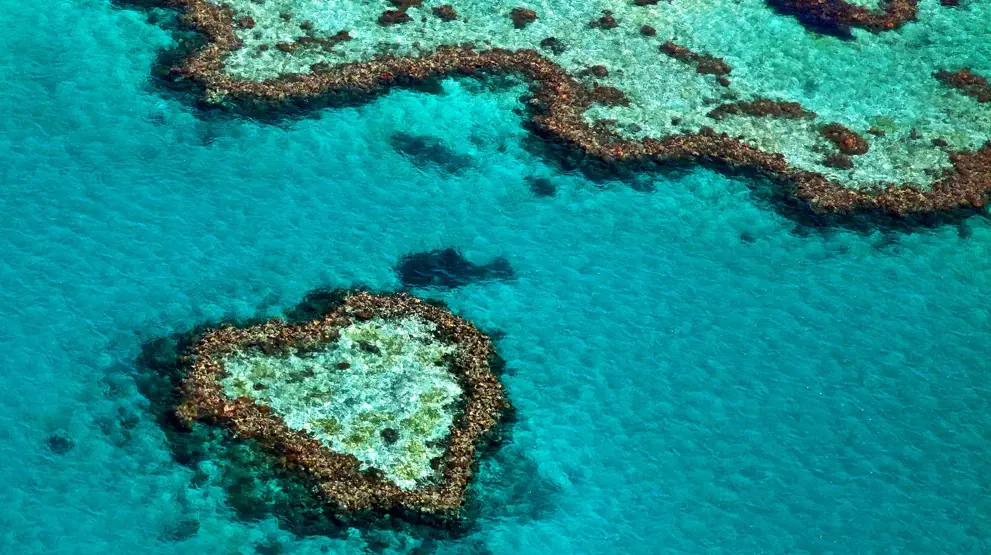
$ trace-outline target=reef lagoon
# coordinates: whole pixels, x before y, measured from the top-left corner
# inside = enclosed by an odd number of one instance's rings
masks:
[[[515,2],[108,1],[0,1],[10,28],[0,35],[3,71],[0,195],[0,456],[0,553],[174,553],[983,553],[991,549],[991,384],[987,188],[989,3],[974,0]],[[397,496],[441,486],[449,447],[472,397],[442,322],[472,332],[507,403],[459,459],[463,489],[456,518],[439,521],[380,506],[358,515],[327,502],[355,491],[344,479],[327,481],[341,496],[322,494],[281,436],[248,433],[215,415],[178,410],[195,361],[194,338],[306,329],[333,330],[319,346],[255,341],[224,358],[212,387],[234,403],[201,405],[246,413],[248,425],[281,426],[370,483],[390,480]],[[347,302],[336,291],[413,303],[437,318],[357,310],[352,320],[321,324]]]

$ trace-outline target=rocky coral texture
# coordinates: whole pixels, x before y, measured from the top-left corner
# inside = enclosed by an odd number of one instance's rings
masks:
[[[278,320],[246,328],[225,327],[209,331],[197,341],[188,356],[177,413],[180,422],[208,421],[231,429],[236,437],[253,438],[291,470],[299,471],[335,510],[346,512],[394,508],[446,516],[458,515],[478,444],[498,422],[507,405],[501,385],[488,366],[493,354],[490,341],[472,325],[441,308],[404,294],[385,296],[361,292],[347,296],[339,307],[319,319],[295,325]]]
[[[252,110],[337,95],[349,100],[442,77],[513,74],[531,85],[530,126],[538,133],[579,153],[574,158],[602,165],[702,162],[732,171],[746,169],[769,177],[794,204],[819,212],[847,214],[864,210],[900,216],[985,207],[991,192],[991,118],[980,106],[987,94],[978,72],[937,73],[945,64],[925,51],[938,41],[941,55],[960,57],[960,41],[970,40],[971,60],[987,48],[975,38],[988,10],[980,4],[961,11],[921,5],[913,0],[893,0],[875,8],[848,2],[784,1],[777,7],[801,18],[853,27],[852,41],[827,37],[814,40],[836,42],[796,47],[810,32],[794,31],[762,0],[638,3],[615,0],[550,9],[549,5],[517,5],[495,10],[468,1],[439,4],[379,0],[358,4],[332,0],[317,7],[294,0],[247,1],[159,0],[164,5],[184,10],[186,24],[206,37],[205,43],[169,72],[172,78],[198,84],[208,103]],[[881,40],[929,23],[934,8],[941,13],[932,41]],[[810,71],[798,63],[780,78],[781,65],[805,55],[821,65]],[[748,28],[731,45],[718,34]],[[941,81],[970,95],[943,95]],[[854,166],[831,156],[837,152],[858,157]],[[916,141],[911,129],[919,129],[927,141]],[[787,40],[766,38],[785,29]],[[457,19],[432,15],[457,13]]]

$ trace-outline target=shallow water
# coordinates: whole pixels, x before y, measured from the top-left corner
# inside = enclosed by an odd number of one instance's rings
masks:
[[[991,549],[991,426],[987,289],[991,227],[983,217],[910,233],[800,227],[754,194],[751,184],[701,169],[619,183],[557,173],[551,160],[534,153],[516,113],[522,89],[489,90],[473,81],[446,81],[443,95],[398,91],[362,106],[327,110],[278,125],[218,116],[198,117],[188,99],[163,92],[149,81],[153,62],[170,37],[135,11],[113,9],[103,0],[28,3],[0,0],[11,30],[0,34],[3,117],[0,121],[0,315],[0,478],[0,550],[4,553],[275,553],[363,552],[522,553],[981,553]],[[505,256],[515,277],[417,293],[438,299],[487,330],[504,332],[497,344],[510,369],[503,378],[519,416],[511,442],[482,465],[478,525],[455,540],[354,528],[341,537],[295,536],[271,516],[255,521],[237,518],[223,490],[172,459],[163,433],[134,386],[135,359],[143,342],[211,320],[280,314],[316,286],[401,288],[394,267],[404,255],[449,247],[480,263]],[[434,137],[472,163],[467,171],[444,171],[444,164],[408,160],[391,145],[397,133]],[[554,197],[531,192],[529,177],[548,177],[557,187]],[[60,456],[46,442],[57,431],[75,445]]]

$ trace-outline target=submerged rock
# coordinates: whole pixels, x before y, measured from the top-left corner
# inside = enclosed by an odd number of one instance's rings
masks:
[[[542,40],[540,43],[542,49],[549,51],[555,55],[563,54],[567,50],[567,46],[561,41],[555,37],[549,37]]]
[[[957,89],[963,93],[974,98],[980,103],[984,103],[991,102],[991,84],[985,77],[974,72],[969,69],[963,69],[957,71],[939,70],[933,73],[934,77],[947,86]]]
[[[408,15],[405,10],[385,10],[378,19],[378,23],[383,26],[389,26],[399,24],[408,23],[413,19]]]
[[[433,287],[454,288],[485,280],[512,278],[514,271],[506,258],[498,257],[488,264],[478,265],[468,260],[454,248],[443,249],[405,255],[396,266],[396,271],[403,284],[408,287]]]
[[[532,177],[527,179],[531,192],[538,197],[551,197],[556,195],[557,188],[551,180],[545,177]]]
[[[523,104],[512,109],[528,117],[527,128],[562,155],[561,165],[623,172],[663,164],[699,163],[734,172],[741,170],[771,177],[788,211],[798,206],[843,217],[862,211],[898,217],[979,208],[991,202],[991,173],[983,171],[991,154],[987,122],[978,111],[991,100],[987,76],[980,75],[980,36],[967,32],[984,24],[980,10],[954,10],[954,26],[941,26],[923,18],[917,24],[931,39],[901,49],[898,41],[888,41],[874,49],[839,47],[834,52],[865,59],[864,72],[805,72],[790,90],[767,90],[768,72],[792,70],[777,64],[755,64],[762,52],[731,58],[724,39],[705,26],[692,25],[698,15],[693,0],[621,2],[644,15],[665,23],[663,32],[613,5],[575,4],[575,11],[538,13],[529,5],[493,7],[484,3],[427,5],[419,0],[393,0],[371,7],[367,16],[350,22],[348,32],[324,25],[319,3],[308,6],[269,1],[226,3],[209,0],[121,0],[142,5],[154,4],[183,9],[182,27],[199,34],[156,72],[183,90],[191,85],[203,91],[203,104],[250,114],[289,116],[299,107],[369,100],[394,87],[418,87],[457,75],[490,80],[511,74],[530,89]],[[748,34],[795,38],[806,31],[771,17],[747,18],[748,10],[766,11],[765,3],[804,22],[849,35],[851,26],[878,33],[898,28],[916,17],[918,0],[889,0],[865,4],[862,0],[766,0],[741,7],[737,1],[719,0],[700,9],[739,15]],[[474,160],[447,147],[438,139],[399,133],[392,145],[417,165],[449,172],[465,171]],[[898,113],[903,101],[928,107],[924,118],[872,126],[889,134],[881,140],[864,140],[848,129],[866,129],[855,106],[874,106],[875,111]],[[958,52],[951,67],[933,74],[942,83],[977,101],[961,105],[954,94],[932,94],[929,72],[906,71],[903,56],[942,59],[950,52]],[[940,138],[948,142],[943,151],[919,157],[916,141],[902,141],[896,127],[916,125],[927,139]],[[870,157],[847,171],[837,173],[823,163],[827,154],[862,155],[871,149]],[[800,105],[818,106],[846,130],[825,127]],[[685,84],[676,110],[667,101],[671,78]],[[609,84],[588,81],[607,78],[586,71],[591,65],[609,68]],[[738,59],[750,68],[730,82],[731,62]],[[574,32],[589,24],[599,30],[576,42]],[[672,66],[670,58],[691,67],[695,75]],[[637,72],[621,71],[635,57]],[[760,121],[741,119],[740,115],[777,119]],[[343,46],[352,33],[363,40]],[[779,54],[774,41],[762,45]],[[811,40],[808,47],[828,44]]]
[[[895,29],[915,19],[917,11],[917,0],[888,0],[881,3],[881,9],[872,9],[854,2],[843,0],[767,0],[768,5],[782,13],[795,16],[802,25],[815,32],[835,35],[842,38],[853,38],[849,27],[859,27],[876,33]]]
[[[820,131],[823,136],[837,147],[843,154],[850,155],[861,155],[866,154],[869,150],[869,145],[863,137],[854,131],[840,124],[832,123],[822,127]]]
[[[537,15],[534,10],[525,8],[515,8],[511,11],[510,16],[516,29],[522,29],[537,19]]]
[[[47,448],[53,453],[59,455],[65,455],[75,447],[75,442],[68,436],[61,432],[56,432],[47,438],[46,443]]]
[[[458,16],[454,8],[448,4],[443,5],[432,8],[432,13],[441,20],[447,22],[456,20]]]

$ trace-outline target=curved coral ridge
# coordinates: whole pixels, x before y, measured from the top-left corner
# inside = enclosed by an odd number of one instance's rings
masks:
[[[386,296],[358,293],[346,297],[341,305],[323,318],[297,325],[278,320],[246,328],[225,327],[204,333],[186,358],[188,370],[181,386],[181,401],[175,412],[184,423],[202,420],[226,426],[238,436],[253,438],[315,484],[315,489],[338,511],[402,508],[453,517],[459,510],[470,475],[477,443],[496,425],[506,404],[499,381],[489,370],[492,343],[471,324],[440,308],[404,294]]]
[[[939,70],[966,67],[985,74],[991,61],[991,41],[982,41],[991,6],[974,2],[965,9],[943,8],[937,0],[886,3],[886,11],[918,19],[891,32],[855,31],[856,40],[848,41],[807,33],[793,18],[780,16],[762,0],[676,0],[656,3],[613,0],[572,3],[544,1],[524,3],[537,18],[514,22],[514,5],[463,0],[449,3],[457,17],[435,15],[433,1],[243,0],[161,0],[187,10],[187,22],[209,40],[173,73],[201,84],[210,102],[256,103],[303,99],[333,92],[364,94],[437,76],[507,72],[524,77],[533,88],[532,123],[536,130],[602,160],[700,161],[756,170],[775,179],[789,194],[822,211],[878,210],[903,214],[984,206],[991,184],[991,111],[932,77]],[[845,165],[831,163],[841,152],[821,131],[833,123],[863,136],[868,150]],[[755,117],[744,110],[717,110],[720,105],[759,101],[796,102],[808,117]],[[820,4],[798,1],[796,9]]]
[[[354,455],[362,464],[362,468],[377,468],[402,488],[409,489],[436,480],[437,472],[430,467],[430,460],[443,456],[443,447],[462,393],[445,357],[454,352],[454,346],[436,340],[436,324],[413,317],[390,321],[378,318],[367,322],[357,322],[340,330],[338,340],[317,351],[270,355],[257,351],[238,352],[222,361],[228,374],[221,380],[225,394],[232,398],[249,397],[259,404],[270,407],[294,431],[306,430],[336,452]]]

